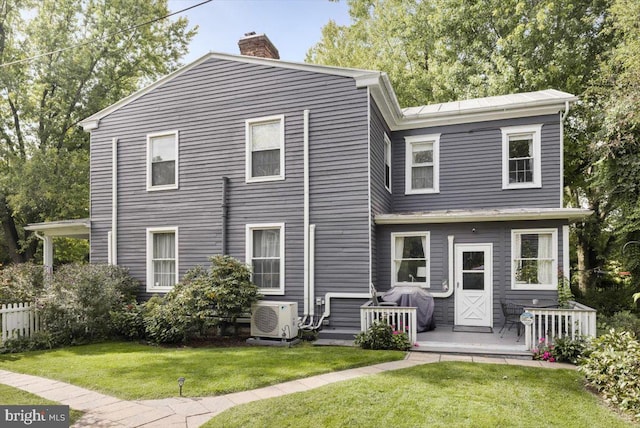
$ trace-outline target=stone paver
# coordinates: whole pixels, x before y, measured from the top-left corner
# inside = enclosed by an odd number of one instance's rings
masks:
[[[386,371],[395,370],[443,361],[458,361],[493,364],[506,364],[541,368],[568,369],[576,369],[572,365],[531,360],[417,352],[409,352],[404,360],[390,362],[314,376],[248,391],[233,393],[222,396],[194,398],[180,397],[151,400],[126,401],[62,382],[0,370],[0,383],[15,387],[86,412],[73,427],[118,428],[133,427],[156,428],[197,428],[218,414],[237,405],[259,400],[276,397],[317,388],[328,384],[375,374]]]

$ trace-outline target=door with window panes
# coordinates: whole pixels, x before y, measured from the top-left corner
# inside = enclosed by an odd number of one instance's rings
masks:
[[[455,325],[492,327],[493,321],[493,310],[492,257],[492,244],[458,244],[455,251],[456,255],[455,264],[456,268],[455,283]]]

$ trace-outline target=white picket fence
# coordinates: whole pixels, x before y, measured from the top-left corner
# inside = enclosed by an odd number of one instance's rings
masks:
[[[361,330],[366,332],[375,321],[384,321],[391,325],[397,330],[406,332],[411,344],[417,342],[417,309],[413,307],[379,306],[373,306],[373,302],[369,301],[361,307]]]
[[[5,340],[19,337],[28,337],[39,330],[39,318],[37,313],[33,304],[25,303],[15,303],[11,304],[4,304],[0,306],[1,324],[1,342],[4,342]]]
[[[533,350],[541,339],[548,344],[552,344],[554,338],[570,337],[573,339],[580,337],[595,337],[597,332],[596,329],[596,310],[579,303],[570,301],[571,309],[556,309],[524,308],[533,315],[533,323],[530,325],[525,325],[525,342],[528,349]]]

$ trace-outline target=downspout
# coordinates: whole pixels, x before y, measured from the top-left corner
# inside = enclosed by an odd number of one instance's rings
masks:
[[[431,292],[430,294],[435,298],[446,298],[452,295],[454,290],[455,273],[454,270],[454,235],[448,235],[448,279],[447,288],[442,292]]]
[[[309,274],[308,278],[309,286],[310,303],[309,313],[312,323],[315,313],[315,307],[314,303],[315,297],[315,231],[316,225],[310,225],[309,234]]]
[[[228,184],[229,180],[228,177],[222,177],[221,212],[222,210],[221,221],[221,255],[227,255],[227,239],[228,217]]]
[[[560,207],[564,207],[564,122],[567,117],[569,113],[570,105],[568,101],[565,104],[565,111],[560,113]]]
[[[310,218],[309,211],[309,115],[310,111],[306,108],[303,113],[303,251],[304,255],[303,266],[304,310],[302,324],[304,324],[309,315],[313,313],[313,295],[311,295],[310,284],[310,249],[309,236],[310,232],[309,227]]]
[[[111,236],[111,256],[110,263],[113,265],[117,265],[117,233],[118,211],[118,139],[113,137],[112,142],[112,213]]]

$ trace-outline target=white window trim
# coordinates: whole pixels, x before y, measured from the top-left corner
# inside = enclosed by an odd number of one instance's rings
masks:
[[[280,264],[280,285],[278,289],[259,289],[259,292],[264,295],[285,295],[285,223],[260,223],[258,224],[246,224],[245,262],[253,269],[252,265],[253,233],[254,230],[279,229],[280,233],[280,247],[279,255],[281,263]]]
[[[148,292],[169,292],[174,287],[154,287],[154,276],[152,259],[153,257],[153,234],[158,233],[175,233],[175,268],[176,274],[175,283],[179,283],[179,242],[178,227],[155,227],[146,229],[146,241],[147,239],[146,254],[147,271],[146,290]]]
[[[384,163],[384,173],[383,178],[385,187],[390,194],[392,193],[392,170],[393,172],[392,163],[392,148],[390,139],[386,133],[384,133],[384,157],[383,155]],[[386,181],[386,170],[387,164],[389,167],[389,182],[388,187]]]
[[[555,228],[542,228],[538,229],[511,229],[511,254],[510,258],[511,270],[511,289],[516,290],[556,290],[558,282],[557,274],[558,270],[558,230]],[[514,260],[514,256],[516,253],[516,236],[524,234],[552,234],[552,284],[520,284],[516,283],[516,272]]]
[[[439,193],[439,150],[440,134],[428,134],[430,135],[410,136],[405,137],[405,194],[426,194]],[[433,187],[428,189],[412,189],[412,175],[411,171],[413,158],[412,157],[412,145],[418,143],[432,143],[433,151]]]
[[[173,130],[171,131],[157,132],[155,133],[147,134],[147,191],[152,191],[171,190],[179,188],[178,180],[179,174],[179,130]],[[151,153],[151,139],[157,137],[166,136],[168,135],[173,135],[175,140],[175,175],[174,184],[166,185],[160,185],[152,186],[152,171],[151,162],[152,158]]]
[[[542,123],[535,125],[502,127],[502,189],[511,189],[538,188],[542,187],[541,168],[541,133]],[[509,183],[509,137],[518,134],[532,134],[533,144],[533,181],[525,183]]]
[[[393,287],[398,286],[419,286],[422,288],[430,288],[430,264],[431,260],[430,255],[430,231],[416,231],[414,232],[409,232],[391,233],[391,260],[390,264],[391,284]],[[419,282],[400,282],[396,281],[395,268],[395,252],[396,238],[401,237],[411,237],[414,236],[426,236],[426,248],[424,248],[426,260],[426,274],[425,283]]]
[[[245,177],[246,183],[261,182],[284,180],[285,178],[285,115],[275,115],[266,117],[247,119],[245,122],[245,143],[246,147],[245,160],[246,160]],[[280,139],[279,143],[280,155],[280,174],[272,176],[252,177],[252,165],[251,134],[250,130],[252,125],[268,122],[273,122],[275,121],[280,121]]]

